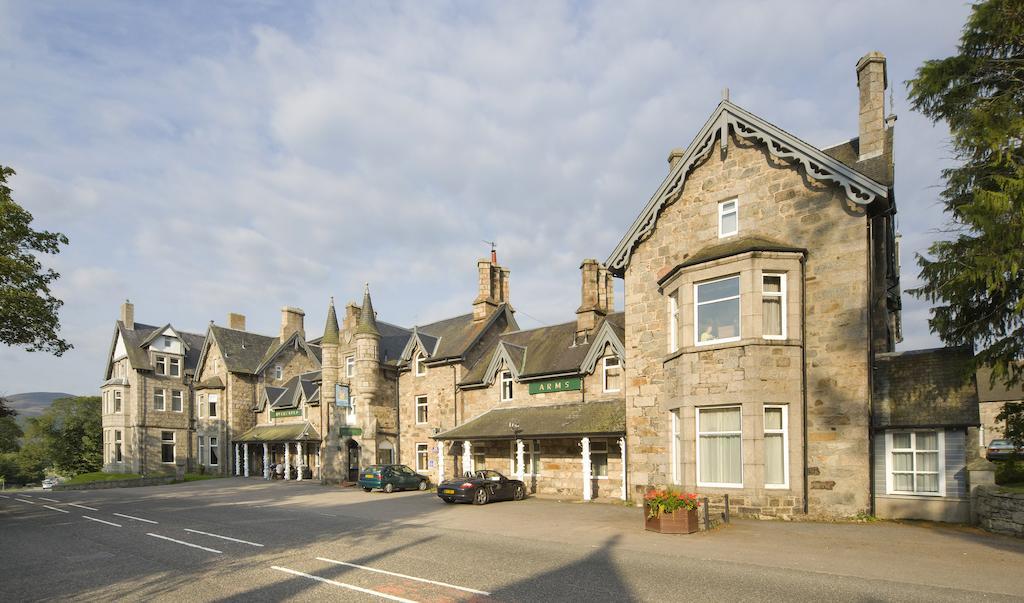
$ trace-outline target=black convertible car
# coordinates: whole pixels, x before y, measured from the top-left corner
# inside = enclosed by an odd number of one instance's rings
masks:
[[[462,478],[444,481],[437,488],[437,495],[447,503],[453,503],[459,501],[482,505],[491,501],[506,500],[523,500],[526,496],[525,484],[519,480],[507,478],[496,471],[490,470],[481,470],[471,473],[467,472],[466,476]]]

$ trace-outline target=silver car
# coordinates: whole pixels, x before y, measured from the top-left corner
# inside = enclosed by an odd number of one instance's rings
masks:
[[[986,455],[987,460],[991,461],[996,460],[1007,460],[1016,452],[1017,457],[1024,458],[1024,447],[1015,447],[1010,440],[1004,439],[997,439],[991,441],[987,448]]]

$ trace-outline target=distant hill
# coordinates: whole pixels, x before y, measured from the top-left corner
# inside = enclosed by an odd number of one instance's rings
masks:
[[[24,417],[33,417],[41,415],[51,404],[54,400],[62,398],[73,397],[73,394],[54,392],[29,392],[7,396],[5,398],[11,402],[10,406],[18,412],[19,418]]]

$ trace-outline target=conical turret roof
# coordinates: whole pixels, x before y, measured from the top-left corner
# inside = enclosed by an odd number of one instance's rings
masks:
[[[333,296],[330,301],[323,337],[321,341],[322,344],[339,344],[339,325],[336,314]]]
[[[380,336],[376,321],[369,290],[367,282],[364,292],[364,297],[360,313],[360,317],[355,331],[357,335],[362,334],[367,334]]]

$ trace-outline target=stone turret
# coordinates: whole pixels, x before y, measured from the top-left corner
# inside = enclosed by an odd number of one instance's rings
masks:
[[[324,438],[321,453],[323,471],[322,475],[324,480],[340,480],[343,476],[341,464],[342,460],[340,455],[336,453],[340,444],[338,430],[334,427],[337,423],[336,415],[332,416],[336,409],[336,387],[341,375],[339,355],[339,326],[332,296],[330,301],[321,345],[322,351],[322,362],[321,403],[325,411],[327,425],[320,426]]]
[[[358,396],[364,406],[371,405],[378,389],[378,382],[380,378],[379,355],[380,334],[376,321],[369,289],[367,284],[364,291],[364,297],[355,331],[355,389],[354,394]]]

